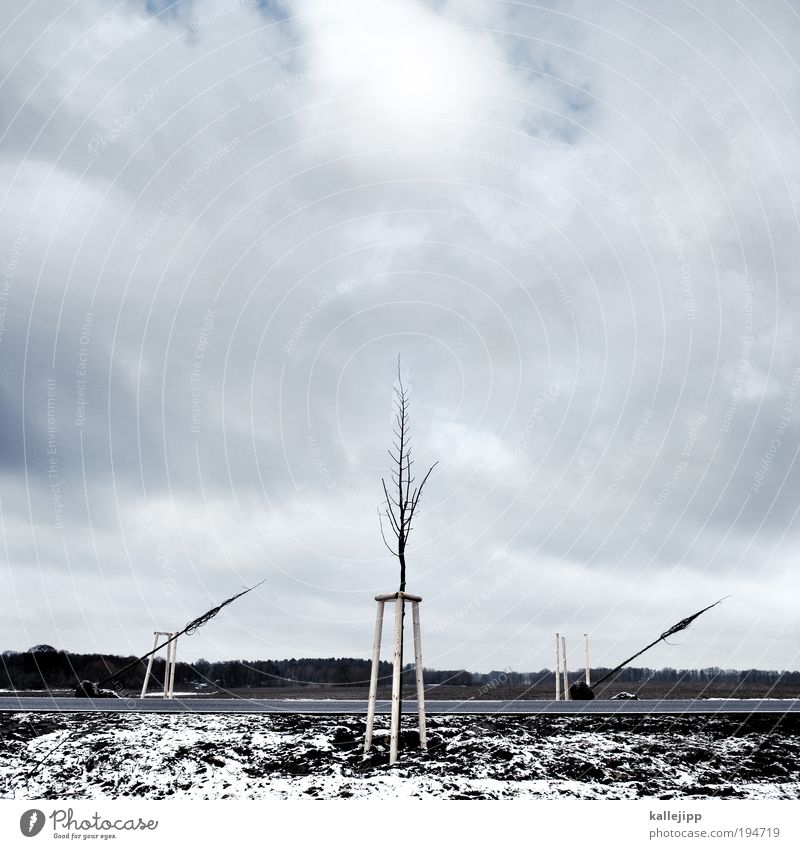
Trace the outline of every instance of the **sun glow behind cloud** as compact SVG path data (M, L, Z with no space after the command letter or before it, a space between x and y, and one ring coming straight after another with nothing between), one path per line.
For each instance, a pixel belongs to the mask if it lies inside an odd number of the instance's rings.
M358 98L377 119L408 124L440 118L447 114L459 114L470 105L470 87L479 85L474 69L469 70L470 36L444 22L417 4L396 4L380 0L368 4L346 3L314 5L314 16L311 21L314 44L313 60L315 73L326 80L334 90L333 96Z

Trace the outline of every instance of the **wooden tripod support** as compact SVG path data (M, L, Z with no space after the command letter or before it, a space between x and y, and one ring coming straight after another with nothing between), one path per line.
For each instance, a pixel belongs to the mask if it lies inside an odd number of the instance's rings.
M154 634L153 651L156 649L159 643L159 637L168 637L171 641L166 647L166 663L165 667L163 697L166 699L173 699L176 659L177 637L177 632L162 632L156 631ZM143 684L140 698L145 698L154 660L154 654L151 654L149 659Z
M395 601L395 620L391 711L390 766L398 760L399 743L402 671L401 666L401 656L404 606L406 602L410 602L412 607L412 620L414 641L418 716L420 747L427 751L426 725L424 699L424 689L419 612L421 597L404 592L376 595L377 610L372 660L364 752L368 752L371 748L376 704L381 642L385 602Z

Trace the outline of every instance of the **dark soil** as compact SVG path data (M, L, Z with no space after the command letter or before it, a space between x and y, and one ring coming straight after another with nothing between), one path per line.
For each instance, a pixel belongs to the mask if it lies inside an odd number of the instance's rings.
M97 798L101 797L206 798L429 796L448 798L574 797L581 798L800 798L800 717L794 715L714 716L511 716L507 715L431 716L428 751L420 751L418 735L409 720L403 733L400 763L388 767L387 716L378 717L373 750L363 755L364 717L357 716L170 714L76 714L0 713L0 795L19 798ZM59 746L29 780L25 777L55 746Z

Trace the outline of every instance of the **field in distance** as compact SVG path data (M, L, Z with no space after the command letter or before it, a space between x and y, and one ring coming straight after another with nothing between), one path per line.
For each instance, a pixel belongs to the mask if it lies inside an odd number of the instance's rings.
M702 684L679 683L675 684L647 682L637 683L627 681L600 687L596 693L597 698L610 698L620 692L633 693L641 699L693 699L716 698L759 699L767 698L784 699L800 699L800 689L795 685L777 685L772 687L758 684L740 684L717 682ZM310 684L280 687L227 689L207 687L194 690L188 687L176 689L176 697L271 699L368 699L367 685L340 685ZM508 701L515 699L532 699L551 700L555 697L552 685L512 685L499 682L494 685L453 686L445 684L428 686L425 690L426 700L436 699L462 701L474 699L483 700ZM15 694L21 696L48 696L45 690L18 690ZM392 697L390 686L381 686L378 690L378 699L388 700ZM416 690L413 685L403 687L403 698L416 699ZM73 694L70 690L52 689L53 696L68 696ZM123 690L120 694L138 697L138 692ZM158 696L158 690L152 689L148 696ZM6 691L1 695L12 695Z

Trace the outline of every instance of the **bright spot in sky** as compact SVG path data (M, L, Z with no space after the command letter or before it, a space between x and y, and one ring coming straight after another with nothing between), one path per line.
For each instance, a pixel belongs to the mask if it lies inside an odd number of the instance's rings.
M465 104L470 81L465 73L466 43L460 34L444 25L422 8L402 7L378 0L367 4L336 4L323 13L324 21L318 21L319 44L317 73L334 86L339 97L351 95L363 98L378 120L412 122L437 118L444 112L453 112ZM315 6L315 14L320 15L320 8Z

